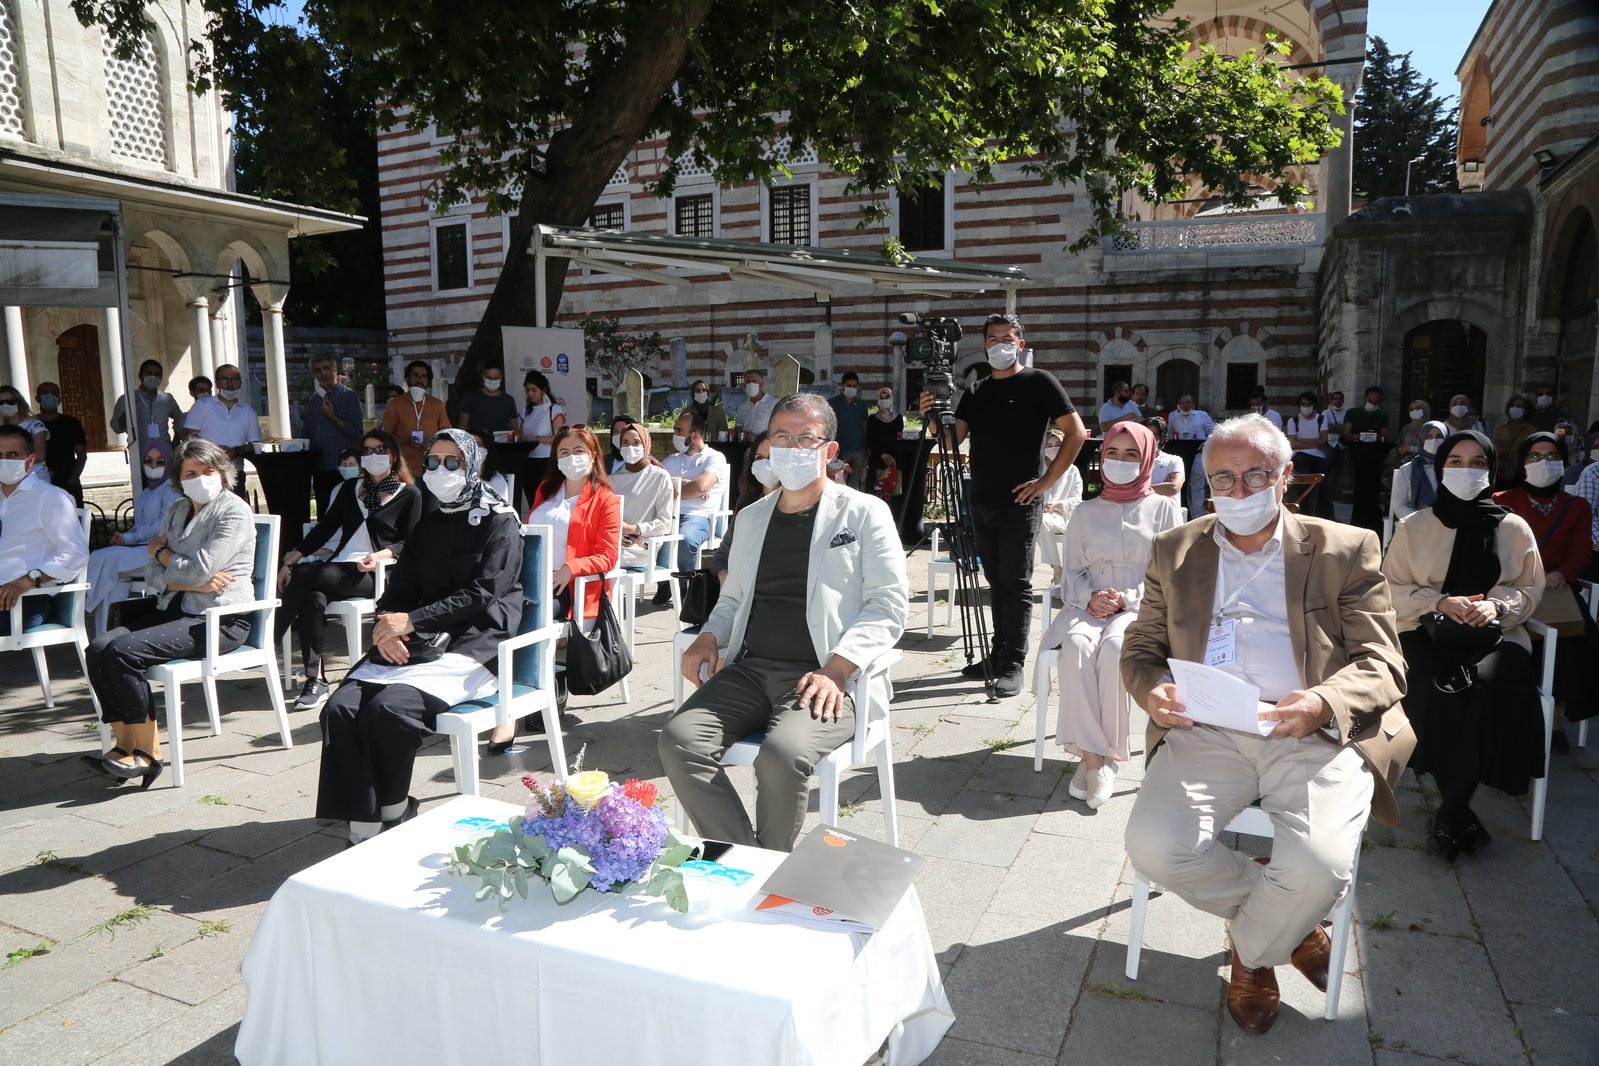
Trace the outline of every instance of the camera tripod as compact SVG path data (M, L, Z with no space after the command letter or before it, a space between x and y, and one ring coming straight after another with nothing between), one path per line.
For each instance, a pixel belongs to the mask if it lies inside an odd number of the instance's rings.
M991 644L978 581L979 561L970 509L971 476L961 459L955 439L955 417L948 401L939 401L928 412L928 419L935 427L935 446L939 460L936 470L936 499L944 517L936 524L954 565L955 581L951 594L959 613L963 653L969 667L976 658L981 664L985 687L993 700L994 666L990 656ZM930 589L928 610L934 610Z

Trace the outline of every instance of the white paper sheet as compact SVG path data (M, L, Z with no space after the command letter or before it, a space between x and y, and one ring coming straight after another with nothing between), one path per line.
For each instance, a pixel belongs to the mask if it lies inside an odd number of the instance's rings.
M1222 670L1192 661L1169 659L1168 663L1176 683L1178 700L1184 707L1183 714L1196 722L1263 736L1269 734L1277 725L1276 721L1258 719L1259 711L1272 709L1274 705L1260 701L1258 687L1238 679Z

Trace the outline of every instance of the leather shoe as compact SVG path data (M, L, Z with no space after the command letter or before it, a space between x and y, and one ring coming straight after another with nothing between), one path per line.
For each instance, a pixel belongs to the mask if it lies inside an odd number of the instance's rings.
M1487 847L1492 841L1491 835L1475 814L1471 814L1471 821L1456 834L1459 846L1463 850L1469 854L1473 854Z
M1304 939L1291 955L1292 965L1321 992L1327 992L1331 949L1330 937L1318 924Z
M1262 1034L1268 1031L1276 1021L1280 1007L1280 995L1273 967L1248 968L1240 962L1236 947L1232 947L1231 974L1227 997L1228 1011L1235 1022L1247 1032Z
M1457 860L1461 850L1461 843L1454 833L1439 825L1435 818L1426 842L1428 849L1447 863L1452 864Z

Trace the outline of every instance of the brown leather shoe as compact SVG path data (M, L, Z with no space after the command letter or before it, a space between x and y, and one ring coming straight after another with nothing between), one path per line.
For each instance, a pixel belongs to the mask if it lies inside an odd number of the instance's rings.
M1268 1031L1277 1019L1280 1006L1280 997L1273 967L1249 968L1240 963L1236 947L1232 947L1231 975L1227 998L1228 1011L1235 1022L1247 1032L1262 1034Z
M1326 993L1328 984L1331 947L1329 935L1318 924L1292 953L1291 959L1292 965L1319 990Z

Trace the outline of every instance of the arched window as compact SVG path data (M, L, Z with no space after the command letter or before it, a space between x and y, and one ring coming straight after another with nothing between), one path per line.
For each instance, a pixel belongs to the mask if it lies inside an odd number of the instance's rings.
M124 61L116 55L114 43L109 36L103 36L103 44L112 150L116 155L164 166L168 161L164 80L159 55L152 41L142 37L133 56Z
M9 3L0 3L0 136L26 137L26 125L19 58L20 49L16 33L16 23Z

